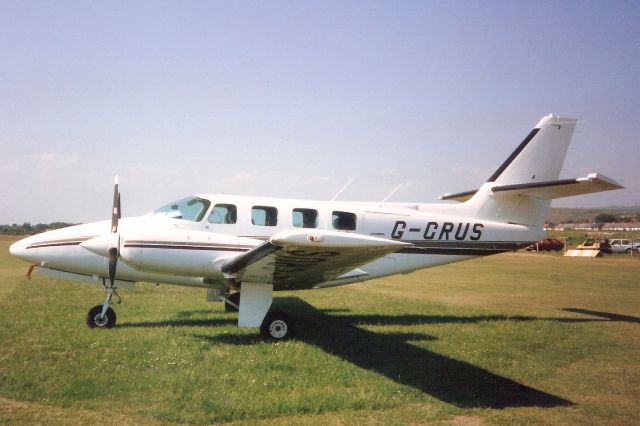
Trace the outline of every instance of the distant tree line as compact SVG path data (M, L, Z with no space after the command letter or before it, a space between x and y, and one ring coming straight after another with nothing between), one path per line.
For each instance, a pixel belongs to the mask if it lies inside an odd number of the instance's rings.
M44 232L50 230L62 228L70 226L75 224L60 222L55 222L48 224L41 224L32 225L28 222L26 222L21 225L16 224L8 225L0 225L0 235L30 235L39 233Z
M613 214L605 213L597 215L594 219L594 223L628 223L640 220L640 213L637 214L635 218L629 215L621 216L617 216Z

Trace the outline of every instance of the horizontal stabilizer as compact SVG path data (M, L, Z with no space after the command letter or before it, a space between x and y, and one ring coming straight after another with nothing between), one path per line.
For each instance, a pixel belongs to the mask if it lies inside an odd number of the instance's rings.
M587 176L580 178L518 184L504 185L495 186L491 187L491 191L495 194L513 195L526 196L543 200L550 200L554 199L612 190L623 189L623 186L611 179L603 175L596 173L592 173ZM474 190L455 194L447 194L441 197L442 200L451 200L463 202L471 198L478 190Z
M538 182L526 184L505 185L493 187L492 192L497 193L512 195L522 195L544 200L550 200L560 198L625 188L613 180L607 177L597 173L591 173L587 177L572 179L568 179L544 182Z

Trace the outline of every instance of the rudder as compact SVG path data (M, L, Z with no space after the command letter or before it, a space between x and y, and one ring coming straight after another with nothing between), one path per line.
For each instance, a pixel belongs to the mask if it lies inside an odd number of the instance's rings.
M565 118L551 114L542 118L529 134L481 187L466 204L475 211L476 216L498 221L542 228L550 206L550 200L543 200L525 196L517 196L495 193L491 189L498 186L541 183L557 180L561 171L577 120L573 118Z
M516 149L491 176L487 181L496 185L506 185L550 181L558 179L577 120L573 118L563 118L551 114L542 118L530 133Z

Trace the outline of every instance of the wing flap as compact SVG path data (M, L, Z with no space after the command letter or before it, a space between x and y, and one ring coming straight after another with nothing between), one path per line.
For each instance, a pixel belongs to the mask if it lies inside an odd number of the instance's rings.
M221 268L223 273L234 276L237 281L270 284L274 284L274 290L312 289L316 284L332 280L374 260L396 251L410 244L397 241L343 232L307 229L286 231L277 234L261 245L235 258Z

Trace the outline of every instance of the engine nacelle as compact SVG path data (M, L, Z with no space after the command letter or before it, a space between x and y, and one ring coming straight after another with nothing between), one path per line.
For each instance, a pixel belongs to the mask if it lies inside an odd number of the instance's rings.
M262 243L262 241L253 239L200 231L186 230L159 231L147 230L121 236L120 252L121 260L131 267L142 271L199 277L221 275L220 268L222 264L227 263L223 259L232 258L245 252Z

